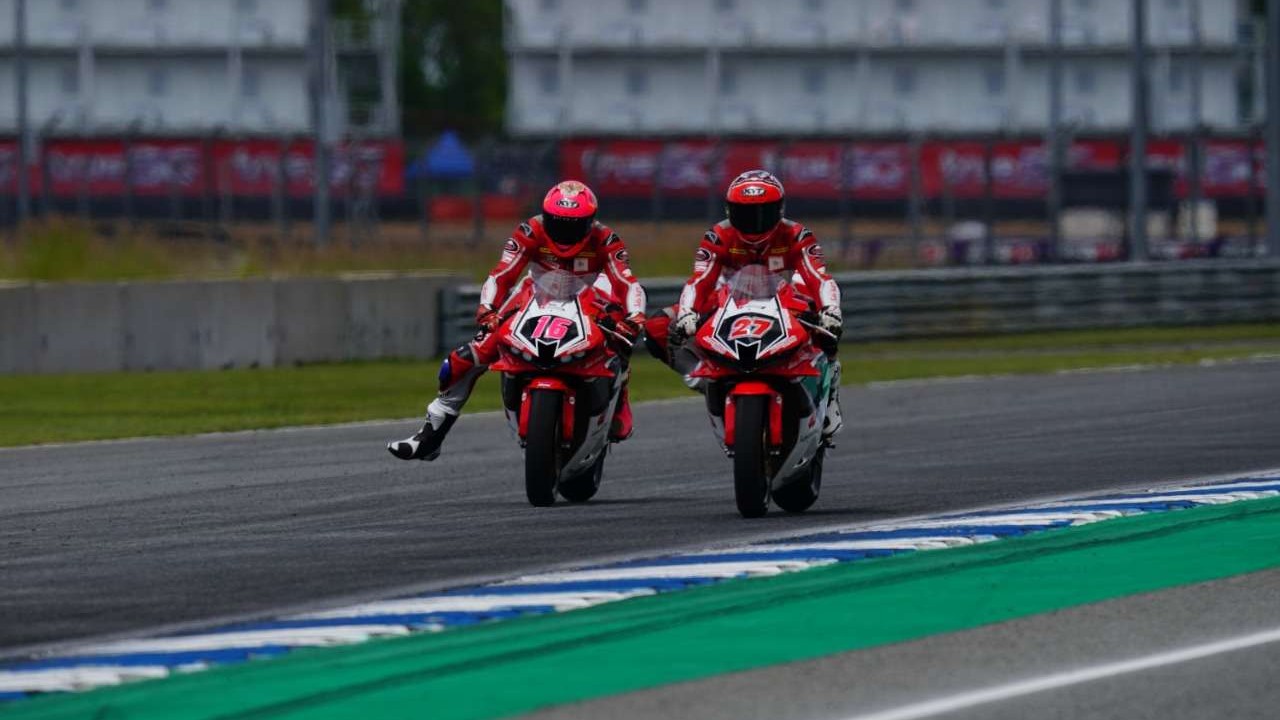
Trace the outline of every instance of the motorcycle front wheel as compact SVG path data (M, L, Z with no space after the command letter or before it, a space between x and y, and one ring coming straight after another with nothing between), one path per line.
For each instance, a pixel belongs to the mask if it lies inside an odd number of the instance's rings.
M561 467L560 448L562 399L560 392L549 390L532 390L527 400L530 404L525 453L525 487L528 500L534 506L552 506L555 502L555 489Z
M746 518L756 518L766 515L770 493L768 463L767 427L770 397L763 395L744 395L735 398L734 467L734 484L736 505L741 515Z

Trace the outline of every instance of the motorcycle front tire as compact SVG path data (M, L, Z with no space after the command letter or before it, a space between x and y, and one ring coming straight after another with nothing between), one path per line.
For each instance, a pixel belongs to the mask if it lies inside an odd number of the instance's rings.
M763 395L744 395L735 398L734 467L734 480L735 500L740 514L745 518L757 518L766 515L770 494L770 479L767 466L768 457L767 430L770 397Z
M541 507L554 505L557 480L561 469L560 452L561 418L562 398L560 392L551 390L532 390L527 400L530 404L525 451L525 487L528 500L533 506Z

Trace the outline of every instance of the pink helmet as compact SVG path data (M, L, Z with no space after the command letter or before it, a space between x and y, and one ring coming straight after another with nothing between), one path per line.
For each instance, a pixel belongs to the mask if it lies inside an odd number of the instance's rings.
M580 242L586 238L593 226L598 208L596 195L582 182L575 180L565 180L552 187L545 196L542 205L542 225L547 235L557 245L570 246Z

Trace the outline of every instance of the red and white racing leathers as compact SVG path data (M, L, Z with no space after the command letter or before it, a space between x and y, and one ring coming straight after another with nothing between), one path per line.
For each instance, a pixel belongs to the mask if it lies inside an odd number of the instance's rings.
M482 285L478 317L493 309L503 318L518 310L535 277L550 270L564 270L591 281L615 303L623 307L628 318L643 318L646 305L645 292L630 270L628 252L622 239L606 225L596 222L583 240L571 246L561 246L551 240L543 229L540 215L520 224L504 244L501 257ZM476 381L498 357L498 333L486 332L451 352L441 367L439 395L427 407L427 422L439 433L447 432L469 397ZM624 386L612 432L616 440L624 438L632 431L627 390Z
M791 278L798 277L800 289L814 302L818 310L840 308L840 291L837 284L826 271L822 250L812 232L799 223L784 218L765 240L754 244L746 242L740 233L726 221L722 221L706 232L695 253L693 273L683 288L677 304L649 319L646 328L651 345L656 344L664 355L670 358L667 346L668 332L671 321L685 312L704 314L713 311L714 296L717 284L724 275L753 264L765 265L769 270Z
M698 387L697 382L687 377L695 358L672 353L668 343L670 324L687 311L703 315L715 310L714 301L717 284L724 275L753 264L765 265L769 270L784 275L812 300L819 311L830 310L839 318L841 303L839 286L826 271L821 248L812 232L798 223L785 219L761 242L748 244L726 219L707 231L695 253L693 273L683 288L677 304L657 313L646 322L647 341L652 351L684 376L689 387ZM831 365L831 389L823 432L827 440L842 427L838 392L841 378L840 364L833 354Z

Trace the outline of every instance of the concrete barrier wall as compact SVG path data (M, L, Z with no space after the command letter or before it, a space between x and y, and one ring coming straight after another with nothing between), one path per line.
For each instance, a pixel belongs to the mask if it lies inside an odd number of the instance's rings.
M439 303L442 290L458 283L457 277L427 274L404 276L361 275L344 278L114 283L0 284L0 374L266 367L299 363L397 357L430 358L440 353Z

